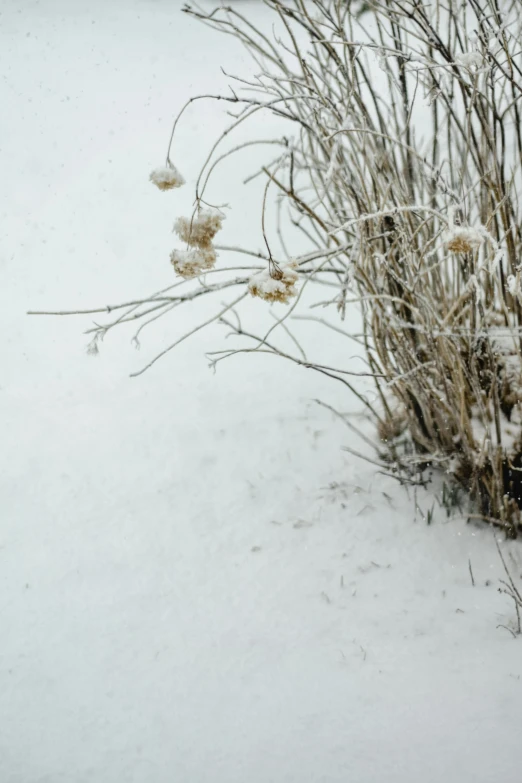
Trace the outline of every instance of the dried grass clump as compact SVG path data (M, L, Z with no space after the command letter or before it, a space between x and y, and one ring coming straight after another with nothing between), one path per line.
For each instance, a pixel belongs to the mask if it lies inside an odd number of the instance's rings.
M212 357L212 364L246 350L277 354L327 375L351 389L375 422L389 470L412 475L432 465L451 475L469 494L474 515L500 526L513 536L522 528L522 308L520 286L522 263L522 0L457 0L358 2L354 0L266 0L266 24L258 30L242 6L184 10L206 24L237 39L253 56L253 73L232 77L231 90L204 100L216 99L230 110L231 121L212 146L195 184L195 220L177 220L176 230L189 247L184 257L175 250L176 270L196 269L195 257L213 241L217 222L201 216L216 171L224 160L248 147L273 150L259 169L265 184L260 200L259 248L217 246L230 261L213 284L201 280L200 288L153 295L123 316L92 330L101 336L117 324L143 316L145 324L194 297L239 289L202 327L216 319L239 336L237 345ZM324 317L325 309L350 323L342 329L361 352L366 365L364 373L346 364L344 351L337 367L326 366L319 355L313 362L293 332L298 307L307 307L315 290L321 315L310 318L315 327L340 329ZM249 292L268 301L292 301L286 312L263 335L248 330L237 310ZM281 136L260 140L255 118L268 114L281 121ZM235 130L253 121L252 138L222 150ZM167 156L168 161L178 122L195 97L183 107L175 120ZM233 265L237 252L244 255L246 265ZM299 296L294 296L297 274L303 282ZM145 369L188 334L158 354ZM293 337L295 353L283 340Z
M521 308L518 297L522 248L522 216L518 198L522 184L522 61L520 53L521 1L499 4L494 0L421 4L406 0L370 3L358 22L361 5L344 1L267 0L278 32L269 41L234 9L212 12L189 11L217 29L230 30L254 53L262 75L238 86L259 91L262 99L241 95L239 121L261 103L293 122L296 132L285 153L263 167L268 183L290 210L292 222L314 243L309 253L297 258L294 274L307 271L306 283L334 287L331 305L344 316L350 303L359 300L365 355L381 404L375 405L360 384L354 388L377 423L385 454L396 470L415 472L429 465L442 468L465 487L475 505L475 514L503 526L511 536L519 529L522 491L522 445L520 411L522 400ZM250 279L249 291L268 300L288 297L282 279L272 273L273 250L267 241L269 268ZM350 385L345 369L336 376Z

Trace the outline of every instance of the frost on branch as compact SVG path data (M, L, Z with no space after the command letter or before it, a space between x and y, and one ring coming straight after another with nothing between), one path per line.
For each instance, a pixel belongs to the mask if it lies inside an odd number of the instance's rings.
M484 68L485 64L484 59L481 53L477 51L459 53L456 57L456 62L469 71L473 73L477 73L488 68Z
M163 191L178 188L185 184L185 180L176 167L170 164L168 166L155 168L151 173L149 177L150 181Z
M251 294L270 302L278 302L287 303L289 298L297 296L297 290L296 285L298 278L298 274L295 270L297 265L294 261L290 263L273 269L274 270L267 269L253 276L249 282L248 287Z

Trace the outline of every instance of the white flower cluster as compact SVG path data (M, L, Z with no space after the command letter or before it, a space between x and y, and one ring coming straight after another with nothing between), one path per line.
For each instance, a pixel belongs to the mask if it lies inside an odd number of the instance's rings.
M169 162L167 166L155 168L151 173L149 177L150 181L163 191L181 187L185 183L185 179L174 165Z
M287 303L290 298L297 295L297 290L296 285L298 278L298 274L295 270L297 266L296 262L290 262L289 264L283 265L273 270L267 269L255 275L250 279L248 287L251 294L270 302L278 302Z

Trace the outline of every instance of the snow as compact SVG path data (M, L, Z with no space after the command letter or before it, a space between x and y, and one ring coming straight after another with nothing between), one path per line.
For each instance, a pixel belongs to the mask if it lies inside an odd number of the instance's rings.
M485 66L484 58L479 51L471 51L457 55L456 62L471 72L478 73L489 70Z
M148 173L165 152L172 116L193 93L218 91L224 82L220 67L238 72L247 65L244 52L179 13L180 4L169 0L73 3L68 0L4 0L0 20L1 100L1 238L2 419L0 561L0 780L4 783L166 783L179 782L423 783L516 783L520 780L521 642L499 625L512 625L514 608L496 589L503 574L492 531L446 517L433 492L407 490L341 448L347 445L369 455L369 451L331 412L313 402L316 397L343 411L358 411L358 403L327 378L279 359L247 355L222 363L213 376L202 353L223 344L222 328L200 332L135 380L127 377L159 350L221 305L200 303L157 322L134 352L128 333L109 333L96 358L86 355L88 315L72 319L27 317L24 311L113 303L171 284L171 220L190 209L195 172L223 119L220 107L200 102L186 116L172 156L188 181L184 188L163 195L149 185ZM224 200L233 201L222 241L263 248L257 199L239 185L246 174L231 167ZM351 367L360 363L342 336L304 322L299 327L325 363L342 352ZM522 569L519 543L500 543L516 580ZM253 318L269 320L267 302L247 299ZM253 1L244 7L257 20L267 12ZM270 136L271 121L264 119L260 133Z

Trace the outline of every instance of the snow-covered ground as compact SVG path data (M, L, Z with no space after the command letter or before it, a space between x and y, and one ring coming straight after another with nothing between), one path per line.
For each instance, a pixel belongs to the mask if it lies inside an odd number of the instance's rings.
M203 351L223 344L220 327L198 335L137 379L127 377L216 302L156 323L137 354L129 344L129 333L109 334L98 358L86 356L82 332L92 324L89 318L48 319L25 316L25 310L82 307L119 301L159 289L173 279L168 260L173 216L190 204L190 192L161 194L147 183L148 171L162 160L173 114L191 94L223 90L221 66L238 73L247 61L240 49L182 15L177 0L3 0L0 11L1 330L0 623L0 783L418 783L518 783L522 778L522 643L499 625L513 623L513 606L497 590L502 571L491 532L447 518L437 503L431 526L422 517L434 503L430 494L413 495L340 449L345 444L366 450L332 413L312 402L317 397L343 411L358 409L341 385L274 358L244 357L225 362L213 376ZM186 116L175 157L190 183L222 116L208 103ZM238 194L222 238L261 247L255 199L239 189L241 176L222 185ZM341 339L324 333L311 338L318 348L351 353ZM522 572L520 544L501 544L516 579ZM243 6L257 19L267 11L247 0Z

